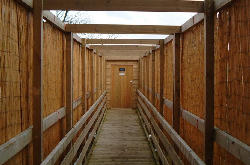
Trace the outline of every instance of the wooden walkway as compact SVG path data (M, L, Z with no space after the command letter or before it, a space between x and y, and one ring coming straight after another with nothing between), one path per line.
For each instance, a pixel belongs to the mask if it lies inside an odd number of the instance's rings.
M155 165L155 161L148 142L141 125L136 110L128 109L112 109L108 110L95 145L91 154L90 155L88 163L90 165Z

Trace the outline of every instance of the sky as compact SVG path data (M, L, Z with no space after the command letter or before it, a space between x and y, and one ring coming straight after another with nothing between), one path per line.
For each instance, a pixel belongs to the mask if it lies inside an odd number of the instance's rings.
M90 21L87 23L96 24L121 24L142 25L171 25L180 26L186 22L189 19L197 13L172 12L134 12L102 11L85 11L83 12L71 11L71 14L75 14L81 17L86 17ZM163 39L167 37L167 35L141 35L129 34L131 35L125 34L126 35L122 34L118 35L114 35L118 38L123 39L136 39L134 38L143 39ZM99 37L98 35L92 35L92 37ZM108 37L104 34L101 38L104 37Z

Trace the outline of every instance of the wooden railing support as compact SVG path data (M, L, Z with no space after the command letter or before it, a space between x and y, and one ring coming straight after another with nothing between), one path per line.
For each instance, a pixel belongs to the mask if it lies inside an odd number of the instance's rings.
M33 115L33 132L32 136L33 144L33 164L39 164L42 162L43 156L43 144L42 146L43 138L42 140L43 134L43 122L42 117L43 113L42 104L42 69L43 63L42 65L43 57L43 4L43 0L37 0L33 2L33 38L33 63L32 61L33 67L33 72L32 87L33 85L32 93L32 97L33 101L32 105Z
M172 119L173 123L173 127L178 134L179 134L180 126L180 33L176 33L174 34L173 45L173 82L173 114Z
M160 40L160 74L159 72L160 76L160 93L159 97L160 105L160 114L163 115L163 111L164 101L163 97L164 83L164 74L165 62L164 47L164 39Z
M73 123L73 84L72 86L73 80L73 68L72 70L73 64L73 33L69 32L67 33L66 34L66 131L67 133L70 129L71 130Z
M155 107L155 50L153 50L152 53L152 67L151 65L152 69L152 80L151 78L152 84L151 94L152 98L152 103Z
M204 149L205 163L208 165L212 165L213 163L213 154L214 132L214 0L205 0L204 5L204 12L205 10L204 17L204 41L205 45L204 52L205 58L204 56L205 62L205 94L205 124L204 145L205 143Z

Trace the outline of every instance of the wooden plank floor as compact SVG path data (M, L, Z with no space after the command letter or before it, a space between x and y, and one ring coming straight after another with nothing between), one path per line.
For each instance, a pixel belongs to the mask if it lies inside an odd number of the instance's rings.
M140 124L140 121L136 112L136 110L128 109L112 109L108 110L95 145L91 154L90 155L88 163L90 165L155 165L155 163L152 152L151 152L149 144L145 135L143 129Z

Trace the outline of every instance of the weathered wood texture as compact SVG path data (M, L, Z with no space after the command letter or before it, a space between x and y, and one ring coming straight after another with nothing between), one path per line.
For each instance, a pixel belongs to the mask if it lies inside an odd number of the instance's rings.
M94 146L93 151L90 156L88 163L90 165L97 165L127 164L139 165L140 164L150 165L154 165L154 159L148 143L147 138L144 133L137 115L136 110L128 109L112 109L108 110L103 124L101 128L100 133L98 136L96 144Z
M213 151L214 143L213 145L214 139L214 1L212 0L205 0L204 3L204 61L204 70L205 84L204 88L205 92L204 104L205 116L204 115L205 120L204 141L204 159L207 165L213 165Z
M142 0L127 1L117 0L106 1L98 0L94 0L90 2L88 1L81 1L73 0L69 2L65 0L55 0L52 2L49 0L45 0L45 2L44 9L49 10L75 10L96 11L143 11L164 12L202 12L203 10L203 3L198 1L164 1L160 0L148 1L146 2Z
M43 1L35 1L33 4L33 18L34 16L33 25L33 46L32 67L33 70L32 75L32 101L33 103L31 107L33 110L32 117L33 115L33 128L34 128L32 133L33 149L33 164L39 164L42 162L43 158L43 125L42 121L43 115L43 90L42 86L43 64L43 26Z
M87 44L157 44L155 45L159 44L159 40L157 39L87 39Z
M250 2L247 0L232 1L231 6L224 8L215 15L215 86L215 90L214 118L215 126L233 136L249 146L250 146L250 133L249 129L250 123L250 107L250 67L250 58L249 53L250 49L249 44L249 31L250 27L249 20L250 11L249 10ZM214 162L219 162L216 164L243 164L241 161L230 154L217 144L215 144L214 153Z
M0 57L1 62L0 81L1 94L0 99L0 105L1 117L0 145L6 142L31 126L32 126L32 88L32 75L33 69L32 65L33 33L32 27L33 17L32 13L12 0L0 1L1 7L0 6L1 16L0 27L1 41L3 43L0 47L1 56ZM44 51L42 79L43 100L43 112L42 116L45 120L50 115L54 113L61 108L65 106L65 66L66 42L64 33L51 23L49 22L45 22L43 28L44 39L43 53ZM43 134L44 137L43 144L44 157L46 157L65 134L66 126L64 117L61 118L61 113L58 113L58 122L47 125L43 123L46 131ZM32 143L31 143L15 156L9 160L6 164L32 164ZM79 92L75 92L75 101L80 97ZM78 117L75 117L75 119L79 118L82 114L77 109L74 113L78 113ZM75 83L79 83L77 73L75 73ZM74 42L75 47L80 47L78 42ZM80 91L79 87L75 85L75 91ZM80 56L76 49L74 54ZM78 63L74 66L77 67Z
M248 114L248 96L246 93L247 89L248 75L247 53L248 51L248 32L245 27L249 27L247 18L248 12L247 7L250 3L244 0L231 2L231 5L223 8L214 15L215 19L215 23L214 27L215 31L215 68L214 82L215 87L214 100L215 112L214 116L215 126L222 130L215 129L215 138L213 164L247 164L247 156L242 155L244 149L249 148L249 131L247 131L247 125L249 125ZM181 105L182 109L181 114L182 116L180 126L180 135L195 152L203 159L204 154L203 150L204 146L203 139L205 111L204 108L204 91L205 87L204 80L204 24L202 19L192 27L189 27L181 36ZM171 116L173 107L172 96L173 87L171 77L166 75L172 74L172 59L168 57L172 52L172 46L167 45L172 43L172 39L169 39L165 48L166 63L165 78L167 79L164 84L164 91L166 120L171 123L171 117L169 120L167 116ZM159 74L157 71L155 75L156 89L156 106L159 110L159 98L157 98L159 91ZM156 67L159 66L159 48L156 51ZM233 137L235 137L239 140L232 142ZM225 141L231 141L232 143L225 144ZM237 144L241 149L231 144ZM187 162L182 155L185 163ZM242 152L234 152L235 150ZM198 21L198 17L197 19L193 21Z
M66 24L65 29L65 30L69 32L80 33L93 33L112 34L169 34L176 33L180 32L180 28L179 26L151 25L128 25L110 24Z
M110 92L111 94L111 77L112 79L111 72L111 65L132 65L133 67L133 79L132 96L132 107L135 108L136 106L136 90L138 87L139 73L138 66L138 62L136 61L106 61L105 71L106 77L105 76L106 80L107 100L107 106L108 108L112 106L110 106L111 97Z

